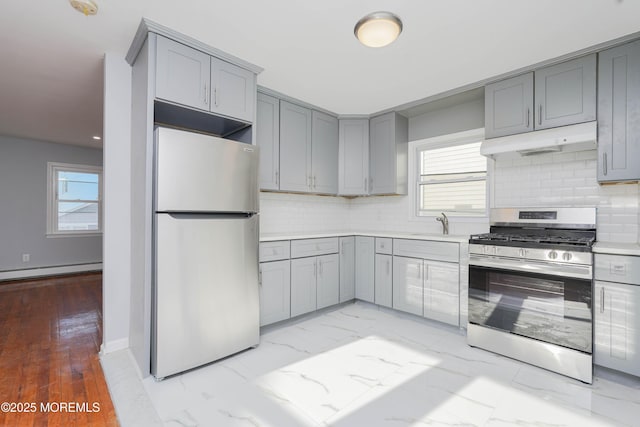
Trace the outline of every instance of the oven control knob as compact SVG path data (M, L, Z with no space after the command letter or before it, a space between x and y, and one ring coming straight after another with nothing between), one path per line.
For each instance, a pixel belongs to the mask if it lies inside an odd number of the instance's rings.
M555 260L558 256L558 253L557 252L552 250L553 251L549 252L548 257L553 260L554 258Z
M572 258L572 254L567 252L568 253L564 253L562 257L564 261L570 261Z

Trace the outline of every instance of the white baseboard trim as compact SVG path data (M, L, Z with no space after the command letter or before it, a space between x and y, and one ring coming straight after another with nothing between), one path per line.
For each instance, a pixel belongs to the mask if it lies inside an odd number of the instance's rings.
M126 349L129 347L129 338L123 338L121 339L113 340L102 344L100 350L100 354L107 354Z
M95 271L102 270L103 263L91 263L89 264L82 264L65 266L51 267L44 267L40 268L6 271L0 272L0 280L7 280L46 276L64 274Z

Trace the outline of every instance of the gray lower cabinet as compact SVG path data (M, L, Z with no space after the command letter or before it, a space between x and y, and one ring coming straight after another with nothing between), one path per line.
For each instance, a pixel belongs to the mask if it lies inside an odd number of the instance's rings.
M355 236L350 236L348 237L342 237L339 239L340 253L340 286L339 301L344 302L352 300L355 298Z
M424 317L457 326L459 325L459 265L455 263L439 262L435 261L425 260L423 268L424 280L424 304L423 313Z
M317 295L317 309L319 309L340 303L339 302L339 254L331 254L317 257L316 261L317 265L316 283Z
M339 148L338 175L339 183L338 194L352 196L367 195L369 183L369 119L341 119L339 122Z
M317 287L316 283L317 271L316 257L311 257L307 258L291 259L291 316L293 317L316 310L317 304Z
M260 263L260 325L263 326L290 318L290 299L291 271L290 260L286 260Z
M369 194L375 195L394 194L407 194L407 180L408 132L408 119L394 112L390 112L370 119L369 148L370 169Z
M593 299L594 325L594 361L598 365L628 373L640 377L640 315L640 257L615 255L595 254L595 291Z
M640 40L599 52L598 71L598 181L603 182L635 180L640 179L640 124Z
M311 139L312 135L311 126L312 117L311 110L286 101L280 100L280 190L300 192L309 192L311 187L310 175L312 154L311 147Z
M369 302L375 302L375 290L374 286L375 274L375 246L373 237L355 236L355 298Z
M538 69L532 72L486 85L485 90L485 137L492 138L596 120L596 55L593 54Z
M312 111L312 136L311 140L312 146L311 181L311 192L323 194L338 194L338 188L338 118L316 111Z
M190 47L158 35L157 40L156 75L156 97L168 101L203 110L209 110L210 80L210 56Z
M280 99L258 92L257 97L257 108L255 130L256 128L256 145L260 148L259 179L260 188L264 190L279 190L280 133Z
M393 289L392 285L393 283L393 260L391 255L381 254L375 254L375 304L387 307L392 307Z
M393 256L393 308L402 311L421 316L423 315L423 294L424 290L423 279L423 260L419 259L399 256Z

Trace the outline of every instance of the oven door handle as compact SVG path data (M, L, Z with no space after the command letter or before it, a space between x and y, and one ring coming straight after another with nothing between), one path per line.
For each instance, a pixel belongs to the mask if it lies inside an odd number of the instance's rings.
M584 265L564 265L555 263L518 260L481 256L471 254L469 263L470 267L476 266L480 267L495 268L501 270L528 272L547 275L592 280L592 266Z

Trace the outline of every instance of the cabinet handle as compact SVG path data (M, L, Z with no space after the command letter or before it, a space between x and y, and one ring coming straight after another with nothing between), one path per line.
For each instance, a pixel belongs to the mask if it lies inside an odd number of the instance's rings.
M603 173L606 177L607 174L607 152L603 153Z
M600 312L603 313L604 313L604 306L605 294L605 290L603 286L600 291L600 298L601 302L600 307Z
M262 270L263 269L259 268L259 285L262 286Z
M218 87L214 88L214 101L216 108L218 105L218 101L217 88Z
M529 128L530 124L530 110L531 109L527 108L526 124L526 128Z
M278 185L279 185L279 171L276 171L275 174L275 184Z
M364 190L366 194L368 191L368 180L365 176L364 181Z
M391 275L390 274L390 262L388 258L386 264L387 270L386 268L387 272L387 276Z
M207 105L208 105L208 96L207 89L207 85L205 82L204 87L204 104Z
M313 188L316 189L317 187L317 178L314 174L313 179Z
M539 125L542 125L542 109L543 107L541 103L539 106L539 115L538 119Z

